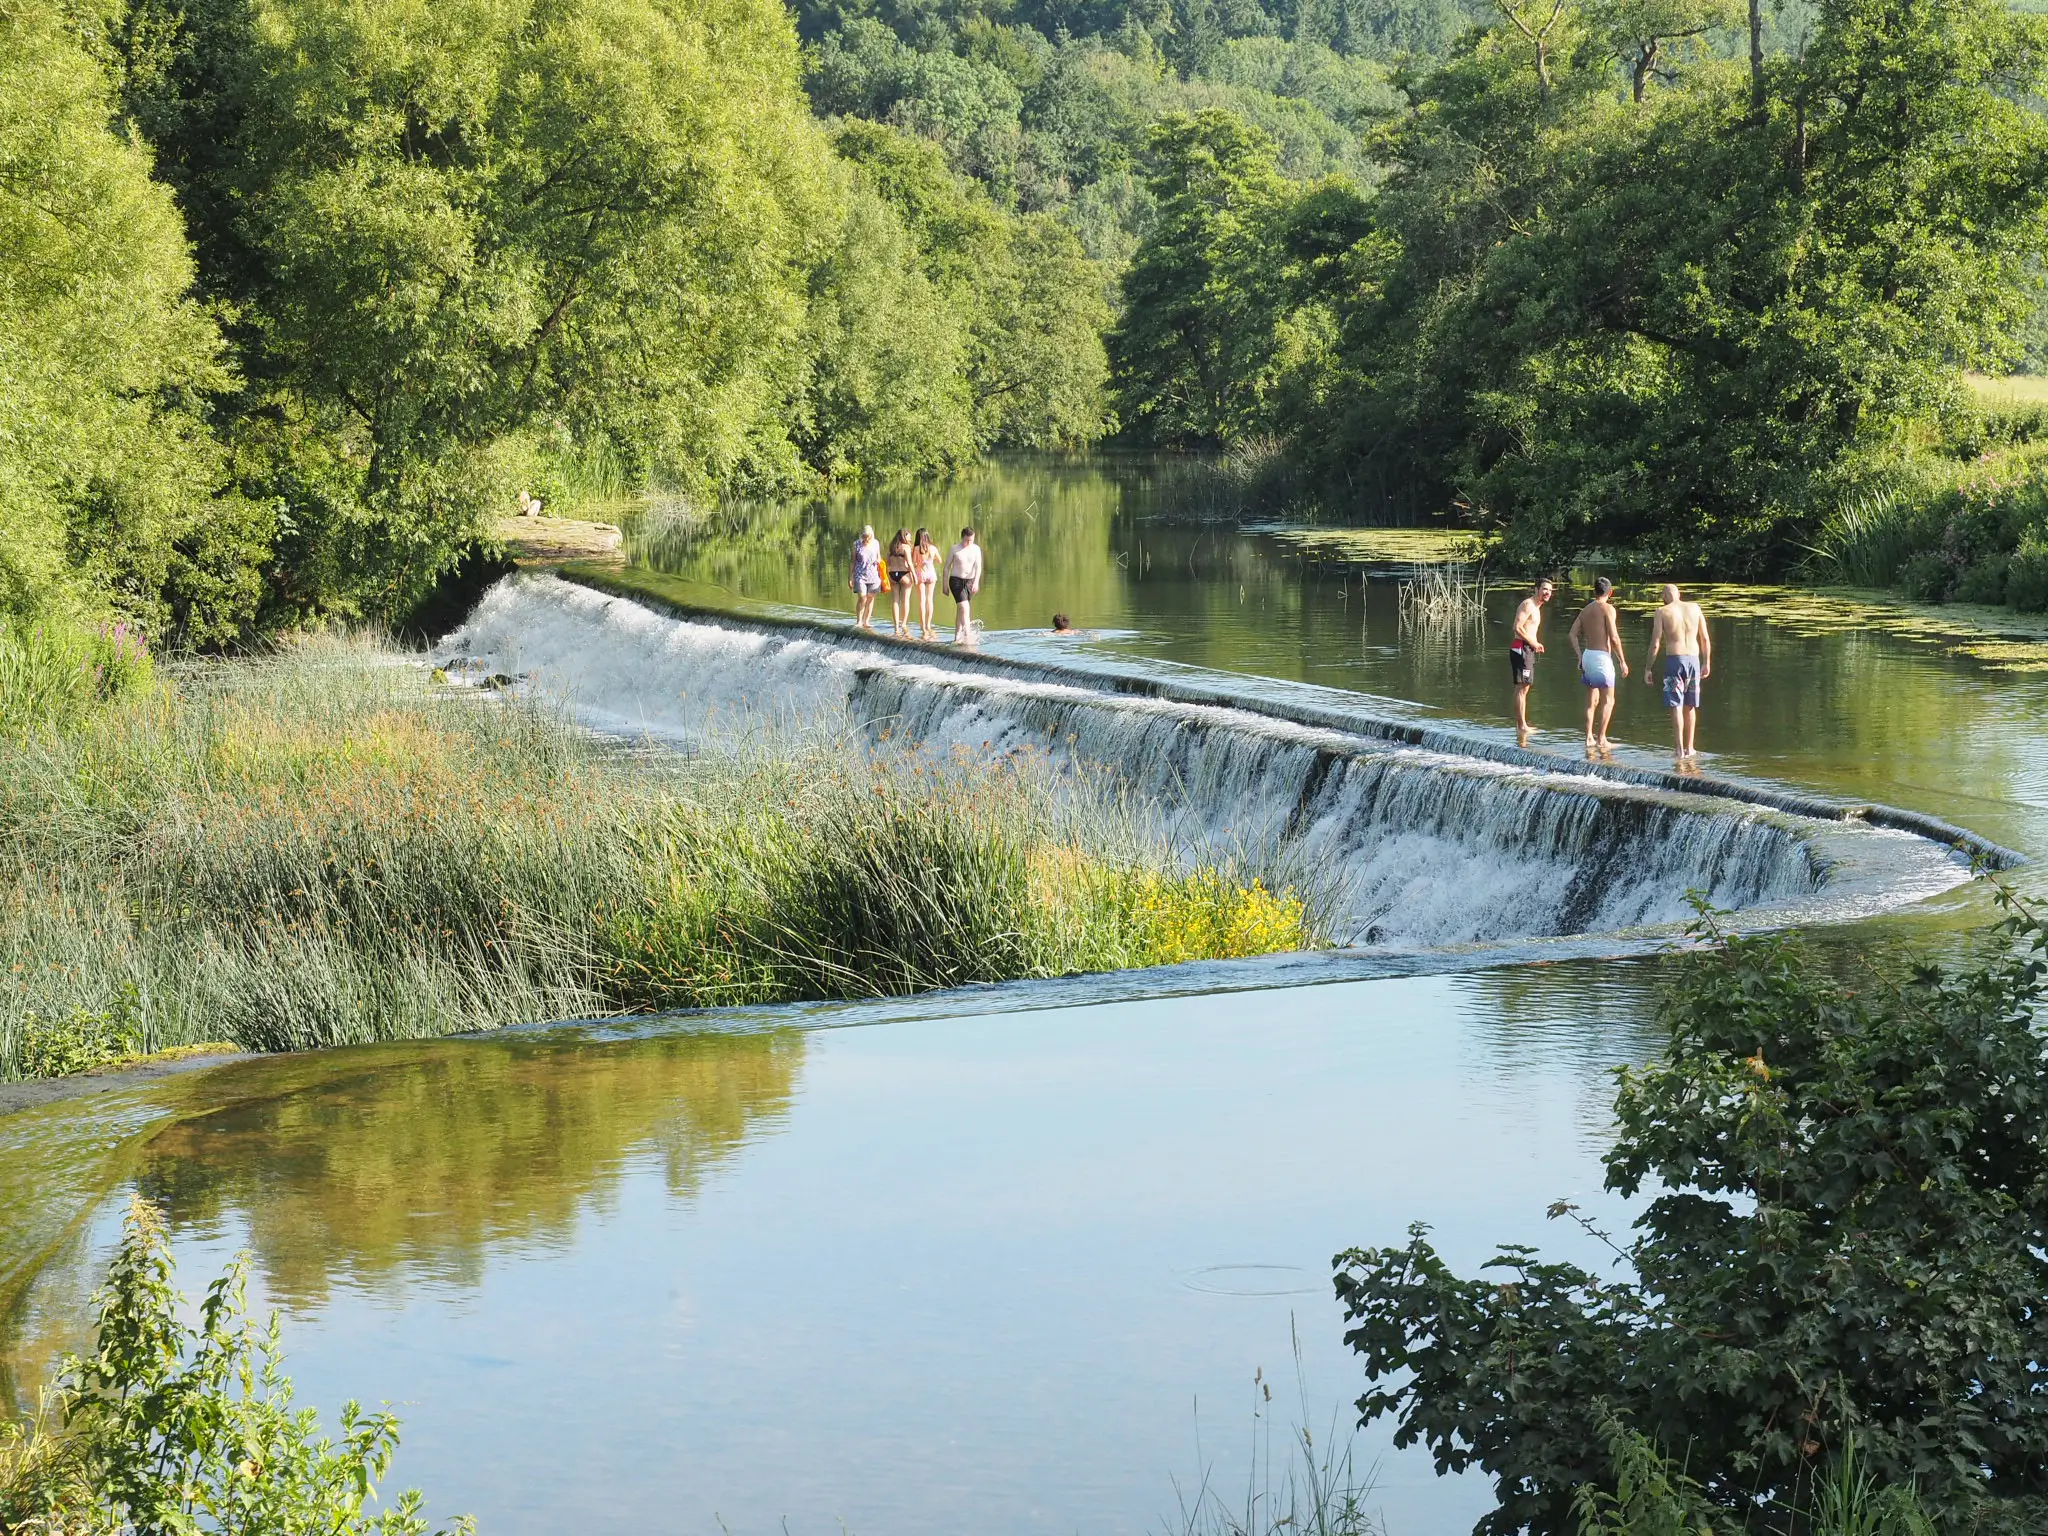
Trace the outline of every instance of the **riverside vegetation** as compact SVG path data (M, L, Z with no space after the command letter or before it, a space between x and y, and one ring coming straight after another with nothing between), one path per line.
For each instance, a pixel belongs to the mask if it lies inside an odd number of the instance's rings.
M187 1322L165 1233L154 1207L134 1201L98 1305L90 1356L69 1360L35 1415L22 1422L0 1421L0 1530L27 1536L115 1536L204 1531L229 1536L318 1531L338 1536L428 1536L419 1493L407 1491L386 1510L366 1511L398 1445L398 1421L388 1412L363 1413L353 1401L341 1409L339 1443L321 1434L316 1412L294 1406L292 1382L282 1372L278 1323L258 1332L245 1312L246 1258L210 1286L195 1323ZM466 1536L474 1526L460 1519L439 1536Z
M2048 924L2007 892L2008 915L1971 962L1893 974L1853 957L1835 967L1786 936L1738 940L1682 961L1666 1012L1672 1041L1660 1060L1620 1072L1606 1185L1625 1196L1655 1190L1609 1276L1509 1246L1472 1279L1455 1275L1418 1227L1407 1245L1340 1254L1336 1284L1373 1387L1358 1404L1365 1418L1394 1417L1398 1443L1428 1443L1442 1469L1477 1468L1494 1478L1499 1505L1478 1527L1483 1536L1580 1532L2024 1533L2048 1526L2048 1336L2037 1300L2048 1286Z
M764 738L751 754L695 758L601 741L545 708L438 684L365 641L308 640L268 657L156 675L110 635L98 676L69 645L0 647L15 672L47 680L7 699L0 754L0 1076L79 1068L117 1055L222 1039L256 1051L299 1048L640 1009L908 993L933 987L1301 948L1316 940L1315 913L1295 888L1212 862L1189 867L1112 788L1059 775L1047 760L1019 756L984 765L901 754L881 761L842 737Z

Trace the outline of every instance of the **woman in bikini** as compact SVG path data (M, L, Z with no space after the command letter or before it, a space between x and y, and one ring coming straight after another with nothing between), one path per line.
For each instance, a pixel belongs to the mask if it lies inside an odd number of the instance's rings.
M886 566L892 604L893 633L900 637L907 633L913 578L911 551L911 537L908 529L899 528L888 548Z
M920 638L930 641L935 639L934 618L934 601L939 572L939 553L928 528L919 527L911 551L911 567L916 585Z
M855 592L857 600L856 624L859 628L872 629L873 604L882 584L881 566L882 550L871 526L864 526L859 537L853 546L849 586Z

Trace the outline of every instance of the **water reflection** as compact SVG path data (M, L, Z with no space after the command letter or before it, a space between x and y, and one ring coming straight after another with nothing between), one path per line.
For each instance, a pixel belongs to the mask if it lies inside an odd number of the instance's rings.
M558 1246L572 1241L581 1215L607 1207L628 1159L658 1163L671 1197L687 1200L754 1136L772 1132L792 1102L804 1057L804 1035L788 1030L764 1034L656 1037L628 1051L576 1040L463 1041L366 1062L336 1062L332 1073L277 1097L259 1097L171 1125L152 1139L136 1173L137 1188L166 1209L173 1230L220 1230L229 1211L241 1214L269 1296L299 1311L319 1305L339 1280L388 1293L411 1280L474 1285L489 1255L510 1245Z

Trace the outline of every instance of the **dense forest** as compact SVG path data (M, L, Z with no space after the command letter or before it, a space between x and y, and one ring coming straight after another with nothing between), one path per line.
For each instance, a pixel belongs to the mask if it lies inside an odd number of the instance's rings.
M1461 515L1533 559L1607 547L1687 568L1782 569L1825 512L1884 466L1954 435L1962 368L2010 369L2048 339L2037 302L2048 239L2047 21L1988 0L1487 0L798 0L483 0L457 7L355 0L22 0L1 9L0 490L0 614L130 621L161 646L218 647L307 620L402 617L528 487L563 505L592 471L703 496L945 472L989 450L1123 440L1183 448L1278 443L1332 516Z

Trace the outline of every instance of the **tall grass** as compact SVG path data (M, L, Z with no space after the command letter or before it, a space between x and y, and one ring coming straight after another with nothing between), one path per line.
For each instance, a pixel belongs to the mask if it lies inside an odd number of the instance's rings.
M1055 783L1049 763L1022 757L990 762L867 757L847 738L763 738L745 755L689 758L597 739L546 708L445 686L367 641L323 638L253 661L207 665L0 736L0 1034L0 1076L205 1040L284 1050L640 1009L905 993L938 986L1297 948L1312 936L1304 902L1233 868L1190 867L1114 795Z
M1285 1430L1285 1450L1275 1451L1272 1389L1261 1370L1254 1378L1249 1459L1244 1487L1227 1497L1206 1471L1192 1493L1182 1491L1169 1536L1384 1536L1384 1525L1366 1507L1375 1487L1374 1469L1359 1470L1355 1463L1354 1430L1341 1429L1334 1415L1320 1445L1308 1423L1309 1411L1299 1335L1290 1320L1300 1418Z

